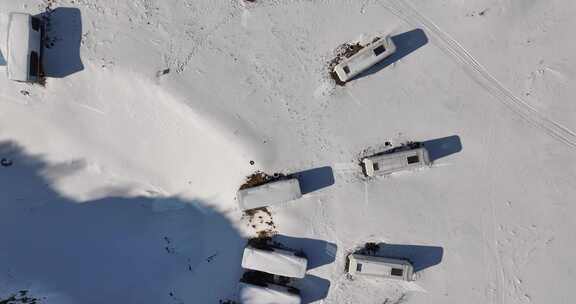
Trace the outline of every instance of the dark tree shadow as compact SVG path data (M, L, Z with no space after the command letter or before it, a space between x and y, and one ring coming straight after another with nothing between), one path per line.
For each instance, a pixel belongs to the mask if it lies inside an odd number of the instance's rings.
M329 290L331 285L329 280L312 275L307 274L304 278L296 281L293 285L300 290L300 294L302 299L302 303L306 304L315 302L323 299L327 297Z
M272 239L273 242L290 249L303 252L306 256L308 260L308 270L310 270L325 265L333 263L336 257L337 245L333 243L322 240L314 239L293 237L284 235L275 235Z
M80 54L80 50L82 37L82 24L81 11L77 8L63 7L59 7L36 16L41 18L45 24L44 45L42 57L43 70L46 77L58 78L62 78L80 71L84 69Z
M0 280L27 289L33 294L34 288L40 286L42 292L57 296L64 294L74 303L176 303L180 301L190 303L217 303L220 298L233 295L242 272L240 264L245 241L228 220L217 212L205 207L201 201L186 202L176 198L156 198L139 197L131 198L111 197L80 203L64 197L53 190L48 179L50 166L38 157L26 154L22 148L11 142L0 142L0 230L2 234L0 256Z
M390 56L379 62L375 65L363 72L359 74L352 79L353 80L368 76L372 74L376 73L394 63L398 61L411 53L420 48L428 43L428 39L425 33L422 29L416 29L397 35L390 37L396 46L396 51Z
M407 245L401 244L396 244L378 243L376 251L368 253L364 248L356 252L363 254L369 254L377 256L400 259L404 259L410 261L414 268L414 271L417 272L438 264L442 261L443 255L443 248L436 246Z
M434 139L422 142L423 146L427 149L428 153L429 153L430 161L434 161L441 158L460 152L462 149L462 145L459 136L455 135L446 137Z
M306 194L312 192L328 187L334 184L334 177L332 168L328 166L324 166L326 167L321 167L298 172L289 175L288 177L294 177L298 179L300 186L302 194Z

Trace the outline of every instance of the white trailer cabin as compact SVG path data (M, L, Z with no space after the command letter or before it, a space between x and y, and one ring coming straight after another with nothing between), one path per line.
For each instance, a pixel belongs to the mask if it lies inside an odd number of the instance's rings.
M267 183L259 186L239 190L237 193L237 198L241 209L246 210L268 206L299 199L302 195L299 182L297 178L291 178Z
M364 275L395 279L407 281L413 281L413 276L414 272L412 264L406 260L381 257L371 256L356 254L352 254L348 256L348 273L355 275Z
M403 151L367 157L362 160L362 165L366 176L371 177L378 175L384 175L399 171L408 170L426 166L430 164L430 161L428 152L424 147Z
M10 13L8 28L7 51L7 74L9 79L22 82L35 82L40 79L41 67L42 37L42 24L41 20L26 13Z
M381 38L367 45L355 54L348 58L344 58L339 64L334 67L334 71L342 82L346 82L392 54L396 51L396 46L390 37L386 36L385 38Z
M296 278L305 278L308 262L306 258L294 252L286 250L275 248L260 249L249 246L247 246L244 250L242 261L242 267L246 269L255 270L281 276Z
M301 304L302 301L297 289L269 283L268 283L263 286L240 282L239 285L239 299L241 304Z

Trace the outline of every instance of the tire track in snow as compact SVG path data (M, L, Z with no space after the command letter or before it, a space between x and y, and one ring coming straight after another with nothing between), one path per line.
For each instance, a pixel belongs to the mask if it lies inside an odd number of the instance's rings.
M491 249L493 258L496 263L490 263L490 265L493 269L492 274L496 284L493 297L496 303L501 304L505 303L504 300L504 292L505 288L504 284L505 280L502 261L502 257L499 251L498 230L498 223L495 206L496 202L495 193L495 187L493 178L489 178L494 174L490 170L490 164L493 164L495 156L493 149L488 149L487 156L484 160L483 170L487 177L488 183L487 193L489 194L489 209L486 216L488 219L489 223L487 223L489 236L490 240L488 241L491 245L484 244L485 249ZM488 124L487 137L485 143L486 147L494 146L494 142L496 134L494 124L492 121ZM488 120L492 120L489 116Z
M384 7L411 25L423 27L426 31L432 35L438 47L447 53L461 65L469 70L472 78L498 100L528 123L542 130L552 137L573 148L576 148L576 133L565 127L559 123L547 117L532 106L515 95L491 74L459 43L448 34L442 30L433 22L420 13L405 1L389 0L384 3L379 3Z

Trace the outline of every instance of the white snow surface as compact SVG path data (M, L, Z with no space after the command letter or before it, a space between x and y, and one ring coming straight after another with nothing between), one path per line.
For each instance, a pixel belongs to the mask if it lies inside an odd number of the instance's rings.
M299 283L304 303L572 303L576 274L575 200L576 196L576 43L573 38L576 5L573 1L453 0L434 1L414 0L258 0L254 2L199 0L18 0L0 1L0 57L6 58L6 31L9 11L40 13L48 3L62 9L53 24L54 46L46 51L45 67L56 76L47 78L46 87L12 82L0 76L0 156L14 163L0 168L0 300L24 288L44 303L212 303L236 297L245 232L235 194L245 177L257 170L288 173L330 166L335 183L310 191L297 203L270 207L276 231L295 239L328 241L336 246L304 247L312 267ZM333 84L326 69L337 45L389 33L405 56L341 87ZM368 241L392 244L395 250L407 250L416 261L417 281L409 283L367 278L348 279L344 271L346 255ZM365 181L357 163L366 151L378 152L385 142L434 141L436 149L450 151L435 159L432 168ZM80 51L81 65L66 53L68 46ZM80 33L76 37L58 29Z

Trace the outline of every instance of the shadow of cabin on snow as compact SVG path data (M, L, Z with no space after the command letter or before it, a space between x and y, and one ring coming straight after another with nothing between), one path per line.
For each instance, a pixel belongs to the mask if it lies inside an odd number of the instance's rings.
M329 280L314 275L308 274L304 278L296 281L293 286L300 290L300 294L302 299L302 303L305 304L313 303L317 301L321 300L327 297L331 284Z
M451 136L429 140L422 142L422 144L428 152L431 163L436 160L462 151L462 144L459 136L454 135Z
M308 261L307 271L319 267L333 263L335 259L337 251L337 245L333 243L324 240L307 238L293 237L279 234L272 237L272 242L278 243L283 247L297 251L301 251L305 254Z
M107 197L81 203L65 197L52 188L51 184L74 172L65 168L66 164L48 164L39 157L27 154L17 143L4 141L0 143L0 211L0 230L2 234L2 247L0 259L8 268L0 270L0 281L9 281L15 290L6 290L6 294L13 294L22 289L28 289L31 297L40 296L53 297L63 293L74 303L152 303L170 303L177 297L187 302L187 298L198 303L217 303L221 297L232 297L242 272L241 261L245 240L225 217L209 208L199 201L186 202L177 198L119 197ZM187 284L176 286L170 284L183 276ZM72 165L77 168L86 162L79 161ZM29 286L42 286L41 292Z
M325 167L320 167L289 174L288 177L297 178L300 185L301 192L303 195L309 193L331 186L335 183L333 171L330 166L323 166Z
M45 77L56 78L62 78L83 70L84 68L80 55L80 51L82 36L82 24L81 11L77 8L63 7L59 7L34 16L41 18L44 22L45 30L43 42L42 64Z
M390 37L396 46L396 51L388 57L349 80L350 81L365 77L374 74L405 57L428 43L428 38L422 29L415 29L410 31Z

